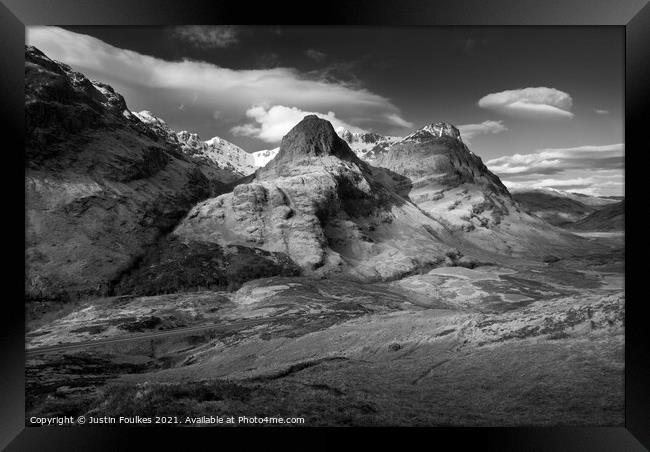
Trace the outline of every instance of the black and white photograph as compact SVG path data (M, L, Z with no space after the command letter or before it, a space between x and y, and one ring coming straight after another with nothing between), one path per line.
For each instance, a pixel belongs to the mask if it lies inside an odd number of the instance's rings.
M25 425L32 427L142 426L191 427L540 427L621 427L625 425L625 32L621 27L315 26L280 25L40 26L25 27L24 105L25 119Z

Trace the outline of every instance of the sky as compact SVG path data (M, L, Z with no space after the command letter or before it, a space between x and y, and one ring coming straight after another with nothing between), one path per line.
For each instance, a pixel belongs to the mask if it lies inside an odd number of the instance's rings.
M306 114L316 114L351 130L402 136L433 122L446 121L460 128L463 140L509 188L550 188L604 196L623 194L623 163L624 35L621 27L299 27L253 26L108 27L27 27L26 40L49 56L96 80L108 83L121 93L132 111L148 110L165 120L172 129L196 132L205 140L218 135L250 152L277 147L283 135Z

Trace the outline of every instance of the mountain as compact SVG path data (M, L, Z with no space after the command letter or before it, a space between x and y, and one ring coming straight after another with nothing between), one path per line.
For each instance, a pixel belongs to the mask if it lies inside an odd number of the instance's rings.
M554 225L563 226L577 221L582 219L596 211L596 208L582 202L579 198L568 193L550 189L533 189L521 190L512 190L512 197L522 208L526 212L541 218Z
M359 162L369 164L374 178L395 194L417 206L423 213L452 233L468 250L477 248L487 252L503 255L518 255L543 256L550 253L565 254L583 243L581 238L555 227L521 208L503 184L463 142L459 130L451 124L440 122L429 124L404 137L386 137L373 133L354 133L339 127L335 132L347 145ZM267 163L262 174L277 164L279 156ZM298 152L296 158L299 163L302 158Z
M208 156L216 161L224 161L228 164L233 166L236 170L243 175L248 175L254 172L256 168L254 164L254 159L250 154L239 147L231 143L224 139L215 136L205 142L208 146Z
M263 150L251 153L250 155L252 155L255 168L259 168L265 166L269 162L276 156L279 151L279 147L273 149L267 150Z
M219 176L223 178L230 174L236 178L250 174L255 171L254 159L250 154L232 143L219 137L214 137L206 141L201 140L197 134L186 131L175 132L168 126L164 120L145 110L133 114L168 141L178 144L183 152L197 161L218 170L227 171Z
M537 256L549 253L564 253L581 243L580 239L524 212L513 199L504 185L463 142L457 128L447 123L434 123L426 126L393 143L373 161L376 166L382 167L407 178L411 182L407 197L427 214L461 236L465 241L484 250L500 254Z
M342 274L363 280L392 279L441 265L471 266L485 254L534 256L569 253L581 244L579 237L558 229L521 210L502 183L463 142L456 127L443 123L430 124L402 138L334 130L330 122L308 115L284 137L279 148L251 154L217 136L204 142L198 135L185 131L176 132L149 111L131 112L122 97L111 88L50 59L33 47L26 47L26 291L28 298L67 299L145 285L162 287L168 274L168 288L199 287L207 280L210 286L225 287L263 276L304 274L319 275ZM236 278L229 272L239 268Z
M600 207L615 204L625 198L621 196L616 196L600 197L587 195L579 193L569 192L562 192L571 198L579 201L586 205L594 207Z
M225 184L238 176L233 172L187 155L170 135L165 123L131 112L122 97L109 86L89 79L65 65L50 59L34 47L25 47L25 127L26 261L26 294L28 298L49 299L67 299L106 292L114 281L135 264L148 247L173 228L196 202L223 192Z
M526 194L540 194L561 199L567 199L578 202L588 207L598 208L604 206L617 203L623 199L623 197L600 197L573 192L569 192L548 187L542 188L517 188L512 190L513 198L515 195Z
M341 138L345 140L357 156L369 163L373 163L378 156L385 152L392 143L400 139L399 137L385 136L375 133L366 133L352 132L344 128L340 127L335 130Z
M567 226L571 229L581 231L624 231L625 207L625 200L614 204L610 204L592 213L588 216Z
M623 201L625 198L625 196L603 196L599 198L602 199L619 201Z
M601 209L612 207L621 201L621 197L598 197L577 193L567 192L550 188L538 188L534 189L517 189L512 191L512 196L526 212L533 214L555 225L572 229L571 224L582 220Z
M460 260L460 253L453 246L457 241L442 223L429 217L394 190L395 180L404 183L404 178L384 169L374 168L362 161L336 133L328 121L311 115L306 117L283 138L277 156L263 168L258 170L251 182L237 185L232 192L199 203L175 230L174 235L183 239L211 242L224 246L237 245L286 254L307 274L318 275L343 274L361 279L391 279L425 268Z

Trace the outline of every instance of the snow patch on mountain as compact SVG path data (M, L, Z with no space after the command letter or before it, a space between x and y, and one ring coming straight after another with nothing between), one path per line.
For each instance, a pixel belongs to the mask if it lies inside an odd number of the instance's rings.
M266 150L261 150L250 154L253 158L254 164L256 168L264 167L272 160L273 160L279 151L280 147L275 147L277 148Z
M368 132L363 133L357 132L352 132L342 127L338 127L335 131L342 139L346 141L349 146L358 157L371 163L381 154L385 152L392 144L400 140L400 137L392 136L384 136L376 133Z
M254 172L257 167L253 156L234 144L222 138L216 136L206 141L201 140L198 134L185 131L175 132L168 126L166 122L149 111L145 110L133 114L141 121L146 124L160 136L164 139L178 144L184 153L193 157L210 161L222 169L227 169L235 172L242 176L248 175Z
M138 112L133 112L133 115L139 119L142 123L146 124L159 135L164 138L172 141L176 141L174 132L167 124L164 120L156 116L151 112L147 110L145 110Z

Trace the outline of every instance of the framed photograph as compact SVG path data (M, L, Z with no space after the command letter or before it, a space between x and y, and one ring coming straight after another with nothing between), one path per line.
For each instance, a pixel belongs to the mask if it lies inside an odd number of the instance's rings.
M634 231L644 222L628 205L643 196L644 164L633 160L645 147L650 61L650 9L646 1L550 3L466 0L458 2L331 2L307 6L202 1L155 3L2 0L2 115L6 125L7 197L11 204L13 258L25 260L6 281L16 293L5 299L0 445L8 450L136 449L135 437L177 448L255 428L285 436L308 432L312 441L336 444L330 433L368 427L411 432L493 450L647 450L650 434L645 299L634 290L644 269L629 263L645 239Z

